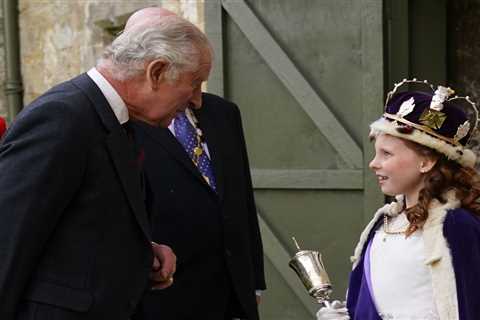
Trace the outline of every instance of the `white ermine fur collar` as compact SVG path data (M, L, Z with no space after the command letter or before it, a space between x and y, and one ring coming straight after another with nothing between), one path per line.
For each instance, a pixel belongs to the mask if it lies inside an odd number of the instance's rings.
M425 264L430 266L432 276L433 292L436 307L441 320L458 320L458 304L455 277L448 244L443 234L443 224L448 210L460 207L460 202L455 195L455 191L452 190L445 193L444 198L447 202L443 204L439 201L435 199L430 204L428 217L422 229L425 249ZM354 254L351 258L353 265L353 269L357 266L363 249L366 244L368 236L377 222L385 214L392 217L396 216L404 210L404 196L401 195L396 197L396 201L387 204L378 210L361 234L359 242L354 250Z
M394 201L385 205L376 211L372 220L367 225L361 234L359 241L354 251L354 255L350 259L353 264L353 268L355 267L360 257L363 248L371 231L379 219L385 214L390 217L394 217L400 214L404 210L405 204L403 195L397 195ZM436 199L433 199L430 205L429 214L424 226L424 230L433 225L443 224L446 212L450 209L457 208L460 206L460 201L455 197L455 193L453 190L446 192L444 197L447 201L444 205Z

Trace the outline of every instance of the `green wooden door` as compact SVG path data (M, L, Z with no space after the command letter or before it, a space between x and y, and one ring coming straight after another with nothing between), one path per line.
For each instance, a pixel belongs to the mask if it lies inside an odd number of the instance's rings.
M394 83L404 78L428 79L431 84L447 84L447 48L448 44L447 37L447 0L384 0L384 9L385 15L384 19L385 49L386 54L385 61L386 78L389 91Z
M368 140L368 124L379 116L382 109L383 85L382 0L211 0L205 2L206 30L215 47L216 61L207 91L216 93L236 102L241 108L265 250L268 291L264 295L260 310L262 319L312 319L317 308L287 263L295 248L289 237L295 236L304 248L318 250L322 253L334 287L334 297L344 299L350 266L349 258L363 226L383 200L373 176L367 171L372 147Z

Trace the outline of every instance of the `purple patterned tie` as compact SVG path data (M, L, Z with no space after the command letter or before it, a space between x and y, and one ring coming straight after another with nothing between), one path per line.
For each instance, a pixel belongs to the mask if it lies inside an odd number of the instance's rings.
M211 162L202 145L196 129L190 122L185 113L186 112L177 113L174 123L175 136L184 148L204 178L214 191L216 191L216 183Z

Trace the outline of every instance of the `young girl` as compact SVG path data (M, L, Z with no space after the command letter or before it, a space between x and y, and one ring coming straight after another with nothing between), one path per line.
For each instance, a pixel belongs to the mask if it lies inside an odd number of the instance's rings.
M439 86L435 92L408 91L396 93L403 84L420 83L414 79L401 81L388 96L384 115L378 120L371 124L371 136L375 144L375 156L370 165L384 194L395 196L396 200L379 209L362 234L354 253L346 306L335 302L332 307L319 309L317 320L337 319L378 320L382 319L403 320L467 320L480 319L480 204L476 201L480 196L480 177L474 169L476 157L467 145L476 128L478 115L475 105L467 98L449 97L454 93L451 89ZM463 100L467 108L459 108Z

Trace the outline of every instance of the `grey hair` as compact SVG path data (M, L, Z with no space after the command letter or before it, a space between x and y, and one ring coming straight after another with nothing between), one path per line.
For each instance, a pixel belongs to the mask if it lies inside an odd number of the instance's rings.
M160 19L152 23L134 26L123 31L105 50L101 59L98 61L97 66L104 67L108 69L113 77L118 80L125 80L133 77L144 71L145 62L163 58L168 64L165 76L166 80L176 80L180 72L195 71L199 66L201 54L206 50L213 59L213 51L210 43L204 34L194 25L184 19L174 16L168 16Z

